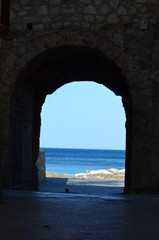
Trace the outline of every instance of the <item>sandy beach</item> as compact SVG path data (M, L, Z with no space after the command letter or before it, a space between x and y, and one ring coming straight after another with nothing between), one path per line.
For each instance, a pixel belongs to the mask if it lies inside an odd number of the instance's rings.
M87 170L86 173L81 173L74 175L76 176L71 176L59 173L52 173L46 172L46 178L72 178L79 179L77 178L84 179L90 179L113 180L124 180L125 176L125 170L111 169L107 169L109 170L103 170L93 171Z

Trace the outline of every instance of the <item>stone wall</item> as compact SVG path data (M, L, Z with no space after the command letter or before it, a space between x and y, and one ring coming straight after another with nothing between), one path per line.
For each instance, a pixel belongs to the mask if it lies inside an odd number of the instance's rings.
M127 117L127 124L132 126L129 135L129 140L127 144L131 149L131 153L129 153L129 175L131 175L131 183L129 189L153 189L151 188L159 189L159 165L158 161L159 151L158 142L159 132L158 121L159 117L158 102L157 97L159 93L158 56L157 52L159 47L159 5L158 0L111 0L107 1L101 0L53 0L16 0L11 2L10 21L10 39L4 43L3 54L2 77L2 99L3 117L2 121L3 129L3 158L2 162L3 170L3 184L7 185L8 174L10 141L9 143L10 129L10 123L11 103L13 96L22 99L26 106L25 117L25 148L30 149L28 153L24 151L24 162L29 162L30 167L26 171L29 177L29 169L35 167L34 154L38 154L38 138L39 124L34 134L32 121L28 119L32 119L34 115L33 101L35 93L35 85L32 78L24 77L24 68L29 65L30 76L34 75L41 63L38 56L52 49L64 46L78 46L90 49L95 49L102 53L119 67L127 83L132 102L131 110L129 110L131 116ZM45 96L40 96L41 93L37 91L37 95L40 100L34 105L40 109ZM54 81L56 86L52 86L52 91L68 81ZM32 152L32 144L36 143L36 150ZM37 57L36 63L32 64L30 63ZM50 84L46 78L44 85ZM40 121L37 113L36 120ZM44 55L45 64L48 65ZM26 99L29 99L30 105L28 104ZM127 101L126 106L130 105Z
M45 166L45 151L40 151L39 154L39 156L36 164L38 169L38 173L39 181L43 180L44 179L46 175Z
M2 38L5 39L8 37L9 25L9 16L10 8L9 3L11 2L7 0L7 1L0 2L0 200L2 196L1 190L2 184L2 165L3 167L2 160L2 146L3 142L2 139L2 59Z
M2 118L1 120L2 116L1 105L0 103L0 199L2 198L1 187L2 186L1 179L1 171L2 171L1 167L2 169L1 164L1 156L2 150L1 152L2 140L2 135L1 122ZM1 37L0 40L0 101L1 103L1 89L2 91L1 86Z
M111 0L107 1L101 0L77 0L79 1L71 0L60 0L50 1L46 0L42 1L32 0L28 0L24 1L20 0L16 0L10 4L12 4L11 9L11 28L15 31L25 31L27 27L31 30L31 23L33 29L40 32L54 30L61 28L82 28L91 31L100 29L105 32L111 25L115 27L115 25L125 25L129 24L135 30L147 30L157 24L158 20L157 16L158 8L158 0L131 0L127 1L123 0Z

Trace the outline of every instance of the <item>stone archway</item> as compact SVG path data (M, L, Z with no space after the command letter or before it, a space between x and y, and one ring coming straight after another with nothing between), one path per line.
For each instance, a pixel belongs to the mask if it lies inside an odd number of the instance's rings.
M64 84L74 81L79 81L83 80L92 81L103 84L116 94L121 96L126 113L127 122L126 126L127 130L126 157L126 168L125 191L127 192L131 187L131 176L130 172L131 168L131 121L132 107L131 98L127 82L120 68L111 60L106 57L104 53L94 48L79 46L64 46L50 49L43 52L34 57L23 69L20 73L17 80L12 98L13 105L18 104L19 108L22 106L21 108L24 114L23 123L24 124L22 152L23 160L21 166L23 165L23 176L21 176L22 185L34 189L38 188L37 174L36 161L38 156L39 150L40 122L40 116L41 108L45 99L46 95L51 93ZM15 151L15 147L12 147L13 150L12 157ZM19 174L22 172L22 166L19 170ZM10 175L11 181L15 178Z

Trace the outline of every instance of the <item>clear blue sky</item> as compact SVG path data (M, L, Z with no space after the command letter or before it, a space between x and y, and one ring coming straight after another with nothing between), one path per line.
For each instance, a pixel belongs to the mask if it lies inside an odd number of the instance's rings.
M106 149L125 149L125 112L122 104L121 97L116 95L108 89L102 85L97 83L84 81L85 82L73 82L65 85L60 88L51 95L48 95L42 109L41 117L42 121L41 130L40 147L70 148Z

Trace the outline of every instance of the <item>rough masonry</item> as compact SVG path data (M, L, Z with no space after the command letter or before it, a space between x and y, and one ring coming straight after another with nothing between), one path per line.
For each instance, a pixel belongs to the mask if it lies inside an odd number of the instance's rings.
M3 41L2 54L3 59L2 66L2 180L2 186L21 185L25 188L38 189L36 161L38 157L40 129L40 116L41 108L47 94L51 93L64 84L73 81L80 81L85 79L103 84L117 95L121 95L126 114L126 129L127 133L126 150L126 167L125 192L159 192L159 128L158 124L159 120L159 67L159 0L49 0L15 0L11 2L10 15L10 36Z

